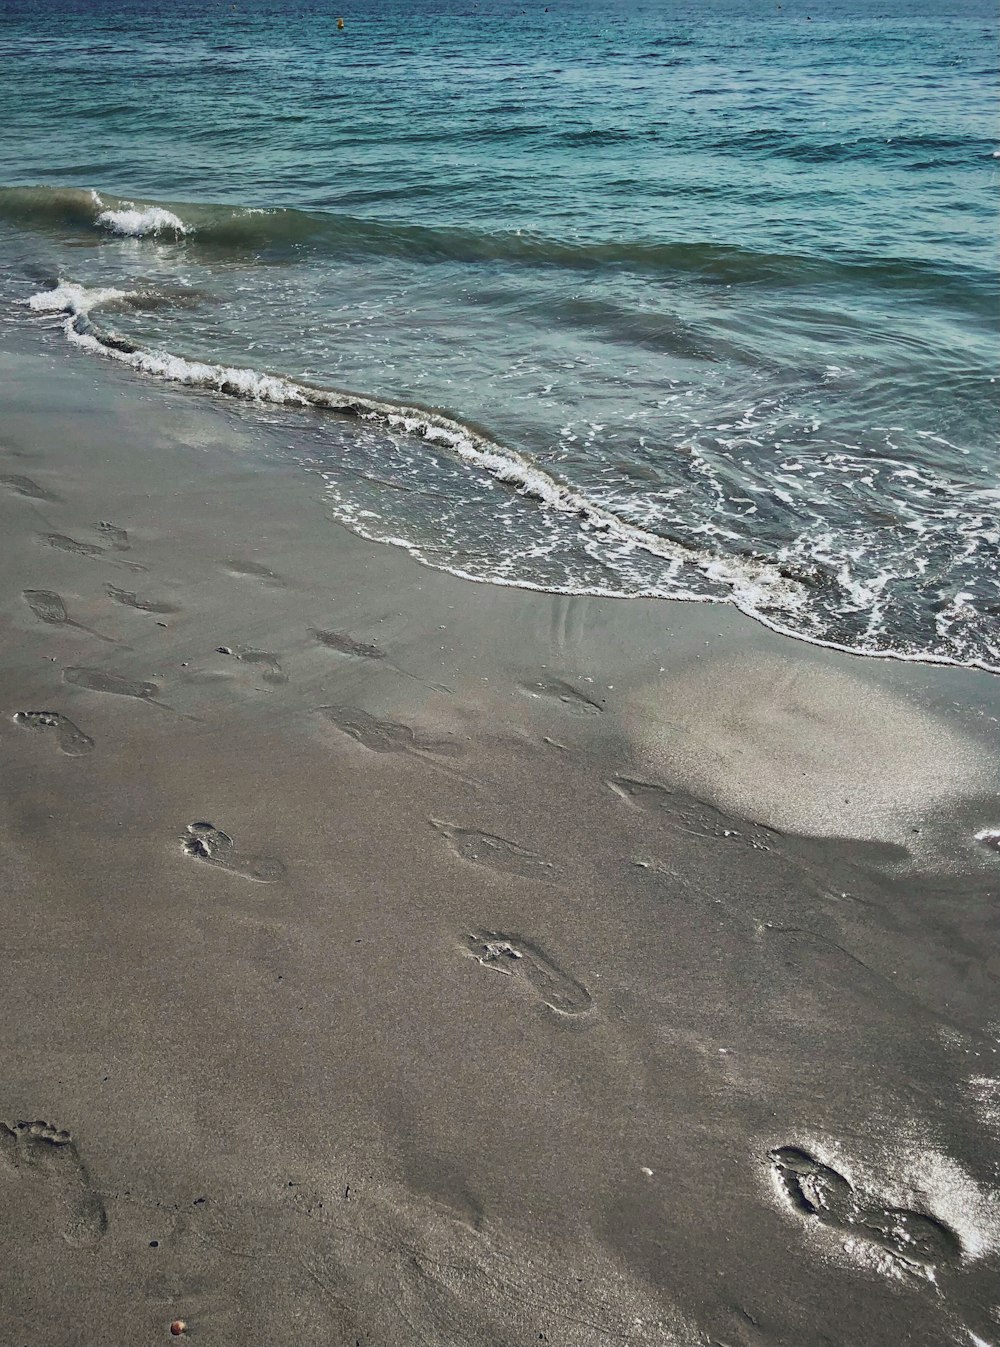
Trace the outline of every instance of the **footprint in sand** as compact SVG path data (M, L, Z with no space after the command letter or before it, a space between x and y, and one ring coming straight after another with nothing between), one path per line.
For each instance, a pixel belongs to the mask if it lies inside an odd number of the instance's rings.
M256 579L270 585L280 586L284 583L275 573L263 566L253 562L234 559L227 559L221 563L228 573L234 577Z
M55 494L45 489L28 477L15 474L0 474L0 484L8 490L26 498L43 502L53 502L59 499Z
M374 643L360 642L349 636L340 633L315 629L311 629L311 633L316 641L328 648L349 656L374 660L383 660L387 658L386 652Z
M474 864L487 866L493 869L525 878L555 881L560 873L557 866L510 840L477 830L464 828L432 818L430 824L444 836L452 852L461 859Z
M93 526L97 532L101 534L112 549L120 551L130 550L131 545L128 534L125 530L107 521L100 521Z
M779 836L771 830L750 822L731 818L709 804L663 786L623 777L615 777L606 783L611 790L623 800L635 807L658 815L666 822L696 837L739 841L755 850L770 850Z
M273 858L258 856L242 856L237 853L232 837L208 822L200 821L188 824L182 841L185 854L236 875L261 883L274 883L283 878L285 871L283 863Z
M132 679L122 675L97 669L74 667L63 669L63 679L66 683L92 691L142 700L185 719L197 721L198 717L180 711L157 698L159 687L155 682Z
M566 681L558 679L519 684L520 690L533 699L541 699L557 701L568 710L580 714L593 715L601 713L604 709L601 704Z
M277 658L273 653L242 646L232 647L222 646L217 648L217 653L227 655L252 666L262 667L261 677L263 681L273 685L280 685L288 682L288 677L284 672Z
M179 613L180 609L168 603L141 599L134 593L121 590L111 585L106 585L105 592L115 602L139 611L161 615L169 615Z
M770 1152L770 1159L777 1184L790 1205L802 1218L816 1221L841 1235L864 1241L882 1251L892 1269L932 1278L937 1267L958 1264L963 1250L957 1235L943 1223L928 1215L906 1208L890 1208L863 1199L845 1176L798 1147L781 1147Z
M66 535L54 533L40 536L42 542L54 549L90 559L105 561L112 565L135 571L144 571L146 568L138 563L112 557L107 550L97 545L78 541Z
M387 652L373 642L359 641L343 633L312 628L309 632L317 642L328 649L349 657L374 661L383 661L387 668L402 676L416 681L443 693L451 694L452 690L446 686L423 678L403 668L388 658Z
M22 711L16 713L13 718L15 722L24 729L37 731L54 730L57 746L67 756L84 756L94 749L94 741L80 730L72 721L58 712L46 711Z
M159 691L158 685L150 681L134 680L118 674L90 668L71 667L63 670L63 681L93 691L153 701Z
M461 752L460 746L447 740L432 740L418 736L411 727L404 724L376 717L360 708L341 706L324 706L316 709L328 720L340 730L369 750L376 753L403 752L437 755L453 755Z
M70 618L64 602L59 594L52 591L24 590L22 597L34 616L41 622L52 625L63 625L78 629L109 643L115 643L112 638Z
M465 945L469 952L483 967L504 975L522 979L530 985L548 1007L561 1014L569 1016L583 1015L593 1009L594 1003L587 989L562 969L537 946L521 937L492 932L485 932L466 936Z
M94 1191L76 1145L70 1133L55 1128L43 1121L19 1121L12 1124L0 1123L0 1157L17 1176L37 1176L53 1190L66 1210L66 1224L63 1235L67 1242L78 1247L88 1247L97 1243L106 1232L107 1218L104 1204L98 1193Z
M94 559L99 559L105 557L105 550L97 545L77 541L65 535L57 534L43 535L42 540L52 548L73 554Z

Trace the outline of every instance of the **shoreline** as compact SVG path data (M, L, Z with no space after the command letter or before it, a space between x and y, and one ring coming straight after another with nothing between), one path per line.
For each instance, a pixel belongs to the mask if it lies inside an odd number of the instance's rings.
M287 465L288 427L14 333L0 350L8 413L0 445L4 647L0 728L8 1054L1 1111L10 1217L3 1229L7 1332L22 1342L157 1342L179 1316L205 1341L299 1343L806 1343L831 1327L846 1344L988 1340L1000 1246L990 1088L997 1062L993 943L997 856L975 833L1000 826L996 675L826 652L715 605L561 596L463 581L332 523L314 477ZM794 1197L823 1171L841 1177L810 1213ZM12 719L46 710L55 724Z
M355 506L337 521L366 541L403 548L417 561L462 580L555 595L727 605L777 635L848 656L977 671L1000 677L1000 667L985 658L944 654L939 650L921 652L891 645L869 648L810 633L779 612L782 603L794 610L804 604L810 583L796 562L735 554L723 555L652 532L531 459L484 428L449 411L415 402L401 402L371 394L310 384L290 376L248 366L220 364L149 349L96 326L91 312L107 304L143 299L143 290L87 287L61 280L54 286L18 301L21 306L58 321L69 345L135 372L139 377L264 408L341 416L363 429L371 425L386 433L401 433L434 446L442 442L458 462L475 467L489 483L547 506L553 528L574 517L600 536L659 560L672 580L687 567L680 593L669 593L658 585L632 592L579 584L571 586L531 579L507 580L496 574L477 575L456 560L441 565L426 559L427 545L390 532L383 537L364 521L372 512ZM330 463L315 469L330 488L336 488L336 473ZM698 585L722 585L723 593L700 593ZM963 594L952 600L958 618ZM292 426L289 433L302 435L302 428Z

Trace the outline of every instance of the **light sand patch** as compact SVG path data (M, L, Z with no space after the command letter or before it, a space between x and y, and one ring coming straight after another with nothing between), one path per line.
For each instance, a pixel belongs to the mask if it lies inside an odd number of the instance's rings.
M988 766L977 744L940 718L868 677L811 661L756 654L738 659L696 665L674 677L643 688L632 698L625 720L637 763L648 778L675 784L730 811L783 830L906 842L935 807L987 784Z

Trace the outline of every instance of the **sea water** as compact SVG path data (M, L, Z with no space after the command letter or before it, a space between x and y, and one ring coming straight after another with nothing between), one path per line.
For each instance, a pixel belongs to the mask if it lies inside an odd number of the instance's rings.
M782 632L859 652L1000 668L1000 503L997 335L998 60L993 5L976 0L781 0L549 0L548 4L478 0L219 0L215 3L21 0L0 7L0 323L27 325L38 343L69 341L75 358L112 359L142 378L201 388L285 424L291 462L313 474L334 519L368 537L406 547L425 563L482 581L573 592L731 602Z

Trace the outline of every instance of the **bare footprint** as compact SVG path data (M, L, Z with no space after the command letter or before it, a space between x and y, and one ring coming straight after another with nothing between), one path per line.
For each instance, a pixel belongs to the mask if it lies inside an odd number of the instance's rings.
M84 756L94 749L94 741L80 730L72 721L58 712L46 711L24 711L15 713L13 720L24 729L39 731L55 729L57 747L67 756Z
M311 634L321 644L340 653L355 657L377 660L387 659L386 652L374 643L359 642L346 635L330 631L311 629Z
M182 610L168 603L141 599L134 593L124 591L108 584L105 588L106 593L113 601L136 610L153 614L165 615L176 614Z
M237 853L232 837L208 822L199 821L187 825L182 841L185 854L232 873L259 883L275 883L285 876L285 865L276 859L260 856L242 856Z
M95 560L103 560L109 564L135 571L145 571L145 567L137 563L114 558L103 548L97 545L78 541L66 535L54 533L40 536L43 542L54 549Z
M36 618L44 623L52 625L65 625L85 632L109 643L115 643L112 638L70 618L62 597L53 591L27 590L22 592L22 597Z
M101 521L93 526L114 550L123 551L130 550L130 543L128 533L123 529L107 521Z
M190 720L198 718L179 711L158 699L159 687L155 682L132 679L115 673L91 668L71 667L63 670L63 678L66 683L93 691L142 700Z
M104 558L106 554L104 549L96 545L77 541L65 535L52 533L44 535L42 540L49 546L57 550L93 559L99 559Z
M311 629L311 633L315 640L327 648L350 657L376 661L384 661L386 666L402 676L421 683L436 690L450 695L453 691L446 686L423 678L403 668L388 658L387 652L373 642L359 641L345 634L325 630Z
M55 494L42 487L30 478L25 476L14 474L0 474L0 484L11 492L29 499L44 502L53 502L59 499Z
M376 717L359 708L339 706L318 707L321 714L341 731L372 752L380 753L413 751L417 746L413 728L400 723Z
M962 1253L961 1242L951 1229L931 1216L906 1208L892 1208L868 1201L860 1196L846 1177L798 1147L781 1147L770 1152L772 1168L779 1187L793 1209L804 1218L814 1220L844 1235L862 1240L877 1247L886 1256L890 1269L932 1277L937 1266L958 1264Z
M322 715L340 730L369 750L376 753L408 752L420 755L454 755L462 751L460 746L448 740L431 740L418 736L411 727L401 723L379 718L359 708L340 706L317 707Z
M11 1125L0 1122L0 1156L17 1176L37 1176L53 1189L66 1210L66 1226L62 1235L67 1242L77 1247L89 1247L97 1243L107 1231L107 1217L103 1200L93 1188L71 1133L54 1128L44 1121L19 1121Z
M553 679L520 684L519 687L524 694L534 699L544 699L557 701L569 710L577 713L590 715L599 714L603 711L602 705L566 681L558 679Z
M464 828L431 818L431 825L444 836L453 853L463 860L525 878L555 881L559 873L558 867L534 853L507 839L476 830Z
M262 667L261 677L265 682L275 685L280 685L288 682L288 677L284 672L277 658L273 653L242 646L235 647L218 647L217 653L228 655L249 665Z
M131 679L121 675L90 668L71 667L63 670L63 678L65 682L91 690L144 700L154 700L159 691L158 685L154 682Z
M623 777L615 777L607 782L608 787L623 800L637 808L659 815L666 822L696 837L739 841L755 850L770 850L776 839L776 834L766 828L748 821L733 819L709 804L663 786Z
M486 932L468 935L465 942L467 949L483 967L505 975L524 979L552 1010L564 1015L579 1016L593 1010L594 1002L588 990L551 960L539 947L519 936Z
M241 578L250 578L259 580L272 585L280 586L284 583L275 573L263 566L253 562L236 559L227 559L221 563L230 575Z

